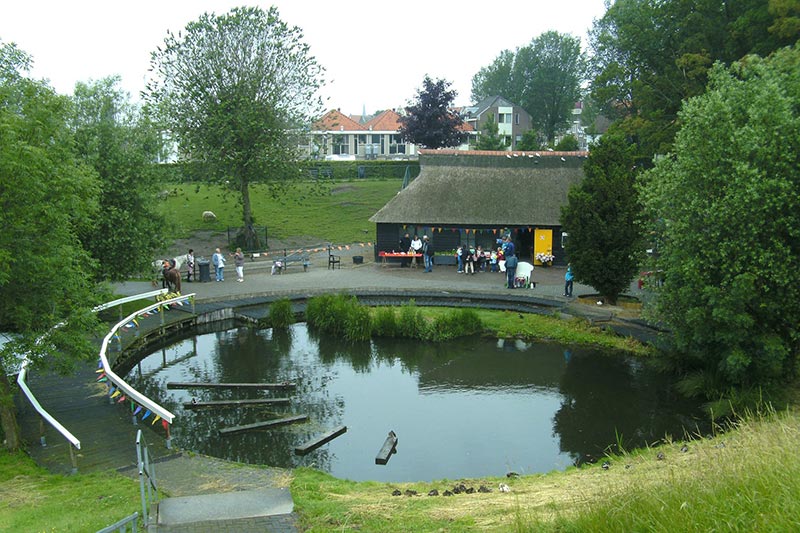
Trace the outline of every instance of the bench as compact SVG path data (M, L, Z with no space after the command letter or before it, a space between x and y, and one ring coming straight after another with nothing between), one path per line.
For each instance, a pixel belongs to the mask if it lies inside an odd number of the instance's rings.
M273 261L272 274L282 274L285 269L292 264L302 264L304 273L310 264L309 252L301 251L294 252L287 254L285 249L283 257L276 257Z

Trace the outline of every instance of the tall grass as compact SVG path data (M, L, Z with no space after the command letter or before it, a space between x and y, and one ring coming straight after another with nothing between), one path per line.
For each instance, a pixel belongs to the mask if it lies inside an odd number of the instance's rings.
M270 310L269 317L270 325L274 328L285 328L294 323L295 319L294 313L292 310L291 301L287 298L282 298L270 304Z

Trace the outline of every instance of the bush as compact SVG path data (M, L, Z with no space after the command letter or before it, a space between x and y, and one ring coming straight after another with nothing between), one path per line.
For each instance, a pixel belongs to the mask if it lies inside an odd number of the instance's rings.
M372 335L372 327L371 314L369 308L360 305L354 297L352 298L353 305L349 305L346 310L344 322L344 338L350 341L366 341L370 339Z
M422 315L420 309L415 306L415 302L412 298L408 303L401 306L398 326L401 331L401 336L411 338L424 340L430 337L430 333L428 324Z
M431 329L432 333L432 340L439 342L463 336L473 335L481 332L483 328L483 324L476 312L472 309L458 309L451 311L436 318Z
M393 308L389 307L384 307L376 309L373 319L373 331L376 336L385 337L396 337L402 335L402 328L400 328L396 314Z
M295 319L291 306L291 301L287 298L282 298L272 303L270 307L270 323L273 328L285 328L294 323Z
M312 326L331 334L343 337L349 340L365 340L370 338L372 333L371 317L368 308L362 307L354 296L342 294L324 295L309 299L306 312L307 322Z

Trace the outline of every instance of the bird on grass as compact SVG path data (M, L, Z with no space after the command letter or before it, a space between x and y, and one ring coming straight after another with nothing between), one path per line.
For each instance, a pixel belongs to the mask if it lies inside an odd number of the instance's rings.
M510 487L506 484L504 483L500 483L498 489L499 487L499 491L502 492L507 493L511 491Z

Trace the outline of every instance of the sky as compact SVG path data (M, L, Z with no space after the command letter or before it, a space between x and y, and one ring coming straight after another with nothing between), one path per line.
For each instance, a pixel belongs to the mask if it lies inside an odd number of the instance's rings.
M401 2L354 0L276 0L270 1L184 0L140 0L136 2L81 0L30 0L4 2L0 10L0 41L13 43L33 57L32 77L47 79L58 93L71 94L77 81L97 80L114 74L122 77L121 87L136 100L144 87L152 51L163 42L168 30L176 32L205 12L222 14L237 6L277 7L284 23L301 28L312 54L325 69L328 82L322 91L326 109L338 109L347 114L371 113L388 108L402 108L415 98L425 76L449 81L458 93L454 105L470 105L471 81L480 68L491 64L501 51L523 46L542 33L553 30L582 38L584 42L594 19L600 18L605 12L604 0L514 0L491 2L436 0L405 0Z

